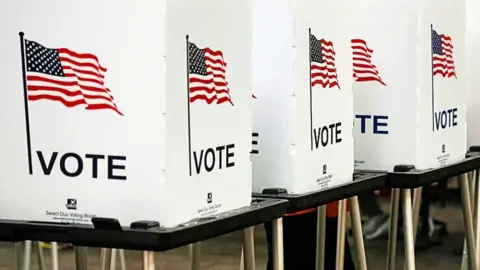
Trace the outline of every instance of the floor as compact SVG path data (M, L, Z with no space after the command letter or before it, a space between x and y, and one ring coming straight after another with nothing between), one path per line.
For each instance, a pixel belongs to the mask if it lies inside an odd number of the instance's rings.
M425 251L416 252L416 263L417 269L427 270L450 269L460 269L461 257L454 254L453 250L463 246L463 226L461 208L457 203L453 202L443 208L434 205L432 210L433 216L447 222L449 234L442 245ZM237 232L219 237L202 243L202 270L238 270L241 250L241 234ZM157 269L177 270L189 268L188 254L188 248L180 248L168 252L156 254L156 261ZM387 240L385 238L377 240L366 242L366 252L369 269L385 269L386 262ZM256 239L256 261L257 269L265 269L266 261L266 254L265 239L262 227L257 227L255 235ZM13 269L13 244L3 243L0 246L0 270ZM59 251L60 270L75 269L73 253L71 250ZM126 251L127 269L141 269L141 252ZM89 252L89 269L99 269L100 250L91 248ZM403 269L403 248L399 242L397 262L397 269ZM48 269L51 269L49 251L45 250ZM36 256L32 254L32 269L38 269L36 263ZM120 269L118 261L116 269Z

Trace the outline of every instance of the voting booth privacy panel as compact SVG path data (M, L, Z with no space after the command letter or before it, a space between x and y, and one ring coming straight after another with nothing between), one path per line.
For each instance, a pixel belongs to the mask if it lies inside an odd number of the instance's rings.
M354 17L352 40L355 106L355 164L357 169L368 169L393 170L394 165L405 164L415 165L417 169L435 168L463 159L466 151L466 112L465 31L465 1L405 0L382 2L371 0L353 1Z
M480 11L480 4L478 1L470 0L466 0L467 31L467 93L468 111L467 115L468 129L468 145L471 146L480 145L480 80L479 72L480 68L480 55L479 51L480 41L480 18L478 15Z
M301 193L335 186L352 180L353 166L353 102L351 70L351 56L347 20L350 17L346 8L347 1L305 0L267 0L265 1L253 1L253 69L254 91L257 98L253 102L254 133L252 154L254 191L259 192L266 188L285 188L290 193Z
M124 226L139 220L158 220L162 226L170 227L197 217L206 216L249 205L251 200L251 78L249 70L251 65L251 9L248 1L195 0L83 1L81 6L58 0L37 1L21 0L2 4L0 15L2 42L0 73L0 125L2 129L0 144L0 160L3 165L0 171L0 218L60 222L89 223L92 216L117 218Z

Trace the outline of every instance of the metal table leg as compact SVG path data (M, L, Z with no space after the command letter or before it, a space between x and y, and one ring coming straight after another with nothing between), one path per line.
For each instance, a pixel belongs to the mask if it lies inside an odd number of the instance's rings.
M326 234L326 205L324 205L317 208L317 232L316 255L316 270L324 270L325 262L325 241L326 237L325 232Z
M58 244L56 242L52 242L51 244L51 248L52 264L52 269L55 270L59 270L58 250Z
M154 252L152 251L142 251L142 270L155 270L155 265Z
M254 240L254 228L256 227L250 227L243 230L243 244L244 270L255 270L255 261Z
M14 270L22 270L22 257L23 243L21 242L15 242L14 245Z
M23 270L30 270L31 262L31 251L32 241L25 241L24 244L23 265Z
M470 184L469 186L469 190L471 201L471 208L474 209L475 205L475 185L473 182L473 172L469 172L471 173L468 173L468 180ZM463 252L461 266L461 270L467 270L468 268L468 254L467 241L465 236L463 248ZM475 223L474 225L474 232L475 236L477 235L475 232ZM460 179L458 176L457 181L459 184ZM478 252L478 248L474 249ZM475 217L473 217L474 221L475 222Z
M336 261L336 270L343 270L344 268L344 259L345 245L346 223L346 211L347 201L345 200L340 200L338 204L338 219L337 232Z
M413 244L415 248L415 246L418 228L418 224L420 208L421 204L423 187L419 187L419 188L414 189L413 202L412 218L413 236ZM404 270L406 270L408 265L404 263Z
M244 270L244 249L242 245L242 247L240 261L240 265L239 270Z
M40 270L44 270L46 269L45 265L45 261L43 251L41 244L42 243L37 241L32 243L35 245L37 253L38 269Z
M464 239L463 252L461 266L460 270L467 270L468 268L468 250L466 240L466 238Z
M470 269L474 270L478 269L477 266L477 258L475 250L475 240L473 226L470 195L469 188L468 178L467 174L461 175L459 183L461 191L462 199L462 204L464 221L465 231L466 231L468 258Z
M415 270L415 257L413 229L412 205L411 194L410 189L402 189L403 207L403 216L404 238L404 247L406 270Z
M109 254L110 254L109 249L105 248L102 248L101 250L100 265L101 263L100 269L103 270L107 270L108 267L109 269L109 261L110 263Z
M75 254L75 258L76 270L87 270L88 266L87 265L87 247L78 247L76 246L74 250Z
M272 239L273 237L273 269L276 270L284 270L284 257L283 236L283 222L282 218L278 218L280 219L275 220L272 222L273 232Z
M363 238L363 234L361 220L359 205L357 196L349 198L351 210L350 211L353 230L354 244L356 253L357 261L357 266L359 270L367 270L367 266L366 259L364 243Z
M201 247L201 242L196 242L198 243L191 244L189 245L190 249L190 269L193 270L200 270L200 265Z
M122 270L126 270L126 264L124 250L122 249L119 250L120 260L121 268Z
M474 197L471 199L475 202L473 207L474 211L474 224L475 244L475 249L477 256L477 261L480 257L479 258L480 246L480 202L479 198L480 194L480 170L476 170L475 172L474 179ZM477 266L479 264L478 260L477 262Z
M392 189L391 193L390 212L390 221L389 238L388 242L387 263L387 270L394 270L396 265L395 259L396 259L397 232L398 228L399 201L400 199L400 189Z
M475 202L474 204L475 196L475 188L474 177L474 173L473 171L468 173L467 174L469 186L469 192L471 201L469 202L471 203L472 215L473 215L474 208ZM472 222L474 222L473 220Z
M423 187L419 187L414 190L413 201L413 208L412 212L413 220L413 235L414 243L415 245L417 234L418 228L420 207L422 202L422 195Z
M117 249L113 249L111 250L110 265L110 270L115 270L116 268L116 257Z

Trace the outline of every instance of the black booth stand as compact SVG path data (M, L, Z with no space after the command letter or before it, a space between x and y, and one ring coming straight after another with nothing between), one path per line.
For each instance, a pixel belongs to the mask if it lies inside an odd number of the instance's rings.
M87 270L86 247L98 247L122 249L142 250L143 269L150 270L155 269L154 256L154 251L165 251L190 244L196 243L228 233L239 230L245 230L244 236L245 262L248 270L254 269L253 245L253 231L250 227L267 222L273 222L273 226L281 232L281 223L275 220L281 219L288 206L286 201L267 199L255 199L250 206L220 214L216 217L198 219L174 228L160 228L158 222L146 221L133 222L130 227L123 227L116 219L104 218L96 218L92 219L93 226L89 225L65 224L20 221L0 220L0 241L17 242L29 240L38 241L72 243L75 247L76 270ZM199 251L191 259L192 269L199 269ZM277 245L281 245L283 233L278 233L274 239ZM277 261L276 265L283 267L282 254L276 254ZM284 250L276 249L280 253Z
M422 195L422 187L430 185L452 177L459 176L460 178L459 182L461 191L464 223L466 233L469 262L469 269L478 270L475 249L475 242L472 212L472 198L473 189L470 190L468 173L480 169L480 152L470 152L464 160L459 162L435 169L421 170L415 170L415 167L411 165L399 165L394 167L394 172L388 174L387 187L392 189L390 209L391 216L388 251L387 262L387 270L395 270L395 263L398 223L400 200L400 192L402 197L405 258L405 269L410 270L415 270L415 255L414 250L420 207L420 202ZM411 189L414 190L413 206L412 207Z
M254 193L254 198L271 198L284 200L288 200L288 204L287 213L293 213L313 208L318 208L317 231L317 247L316 270L324 269L325 226L326 218L326 204L339 201L339 209L337 235L337 256L336 260L337 264L337 270L343 269L343 262L346 225L346 199L350 200L351 212L351 216L354 232L355 248L358 261L358 269L362 270L366 270L366 263L359 209L357 195L367 191L373 191L384 187L387 179L387 174L382 172L364 171L359 171L353 174L354 181L349 183L325 190L303 194L288 194L286 190L282 189L265 189L262 194ZM276 268L274 265L274 270L283 270L283 268ZM273 229L274 235L277 232Z

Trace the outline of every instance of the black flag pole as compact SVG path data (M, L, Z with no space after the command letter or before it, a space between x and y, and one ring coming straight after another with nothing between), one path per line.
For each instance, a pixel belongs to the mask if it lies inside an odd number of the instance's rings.
M431 99L432 105L432 131L435 131L435 116L434 97L434 74L433 55L433 24L431 24L431 61L432 87L431 91L432 93L432 101Z
M191 143L191 139L190 110L190 84L189 80L190 68L190 58L189 41L189 37L190 36L186 35L186 43L187 71L187 112L188 118L187 122L188 140L188 148L189 154L188 152L189 158L189 173L191 177L192 175L192 158Z
M19 31L20 43L21 54L22 68L23 81L24 93L24 103L25 117L26 131L27 151L29 171L29 174L32 176L33 172L32 158L31 147L30 126L29 119L28 96L27 81L26 73L26 69L25 62L26 64L25 55L25 44L24 33Z
M309 103L310 109L310 126L311 144L311 149L313 152L313 118L312 99L312 78L311 61L312 63L311 54L311 28L309 28L309 38L308 42L309 46L309 80L310 100L310 105Z

